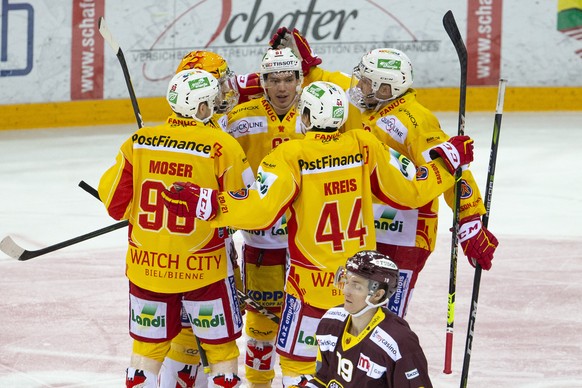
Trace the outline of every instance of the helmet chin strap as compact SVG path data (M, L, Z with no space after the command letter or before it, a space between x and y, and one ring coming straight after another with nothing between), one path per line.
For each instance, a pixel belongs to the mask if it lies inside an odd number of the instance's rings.
M367 296L365 301L367 305L358 312L353 314L350 313L351 316L356 318L361 316L368 311L374 308L376 308L382 306L385 302L385 300L376 304L372 304L370 301L370 297L371 297L373 293Z

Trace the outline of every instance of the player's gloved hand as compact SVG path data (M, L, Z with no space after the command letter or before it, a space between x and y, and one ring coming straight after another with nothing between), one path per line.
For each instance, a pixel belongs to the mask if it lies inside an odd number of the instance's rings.
M264 92L260 84L260 77L258 73L249 73L247 74L237 75L237 86L240 94L238 103L242 103L262 96Z
M225 374L219 374L215 376L210 376L208 379L209 382L208 386L234 388L239 386L241 381L240 377L235 374L231 373Z
M218 206L217 195L217 191L212 189L204 188L192 183L180 182L175 182L172 186L170 190L165 190L161 193L165 205L169 211L181 217L195 217L202 220L212 220L216 215Z
M479 215L473 215L460 220L458 238L460 244L471 265L475 267L477 263L485 270L489 270L492 265L493 254L498 245L498 241L494 235L483 226Z
M307 75L312 67L316 66L322 63L322 59L317 56L311 49L309 44L296 28L291 31L285 27L280 27L268 43L273 48L277 49L286 47L291 48L295 55L301 60L302 66L303 74Z
M430 155L433 160L438 157L442 158L447 168L451 174L455 174L456 170L461 166L466 166L474 159L473 150L473 140L467 136L455 136L450 138L448 142L444 142L430 150Z

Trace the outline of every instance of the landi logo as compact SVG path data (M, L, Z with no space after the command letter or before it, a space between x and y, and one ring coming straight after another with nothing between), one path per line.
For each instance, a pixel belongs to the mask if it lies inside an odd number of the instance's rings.
M381 68L391 70L400 70L401 66L401 61L397 60L379 59L377 64L379 68Z
M136 314L134 309L131 310L131 320L141 326L148 327L154 327L158 328L161 327L165 327L165 316L161 315L156 317L157 305L153 305L145 304L142 309L140 313Z
M194 318L190 315L190 321L194 326L204 328L214 328L226 325L224 315L221 311L219 314L215 314L213 305L205 305L200 307L198 317Z
M189 86L190 90L194 90L210 86L210 82L207 77L203 77L205 78L196 79L189 82Z

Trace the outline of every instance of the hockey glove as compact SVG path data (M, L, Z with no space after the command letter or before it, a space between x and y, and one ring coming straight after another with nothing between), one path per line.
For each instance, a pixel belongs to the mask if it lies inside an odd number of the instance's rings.
M322 59L317 56L311 49L309 44L296 28L291 31L284 27L280 27L270 40L269 45L273 48L278 49L287 47L291 48L295 55L301 60L303 73L305 77L312 67L316 66L322 63Z
M231 388L235 388L240 386L240 381L241 381L240 377L233 373L228 373L226 374L219 374L208 378L209 383L208 386L220 387Z
M494 235L483 226L479 215L472 215L461 220L459 226L458 239L461 246L471 265L475 267L477 263L485 270L489 270L492 265L493 254L498 245L498 241Z
M445 142L435 147L430 150L430 155L433 160L438 157L442 158L447 168L451 174L455 174L456 170L461 166L467 166L473 159L473 140L466 136L455 136L450 138L448 142Z
M260 84L260 77L258 73L250 73L246 74L237 76L237 85L240 95L238 103L242 103L262 96L264 92Z
M212 189L202 188L195 184L182 182L175 182L172 186L170 190L165 190L161 193L165 205L170 212L180 217L195 217L199 219L207 221L215 218L218 206L217 195L217 191Z

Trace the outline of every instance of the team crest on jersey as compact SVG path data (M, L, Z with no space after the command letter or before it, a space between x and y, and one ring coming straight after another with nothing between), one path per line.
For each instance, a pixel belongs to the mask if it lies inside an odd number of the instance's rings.
M428 176L428 170L425 166L421 166L417 169L416 174L416 179L417 181L426 180Z
M460 198L463 199L465 199L471 197L473 193L473 191L472 189L466 181L467 180L462 179L461 182Z
M239 190L233 191L229 191L228 193L233 199L240 200L244 199L248 197L248 189L241 189Z
M330 381L327 386L329 388L343 388L343 385L336 380L334 379Z

